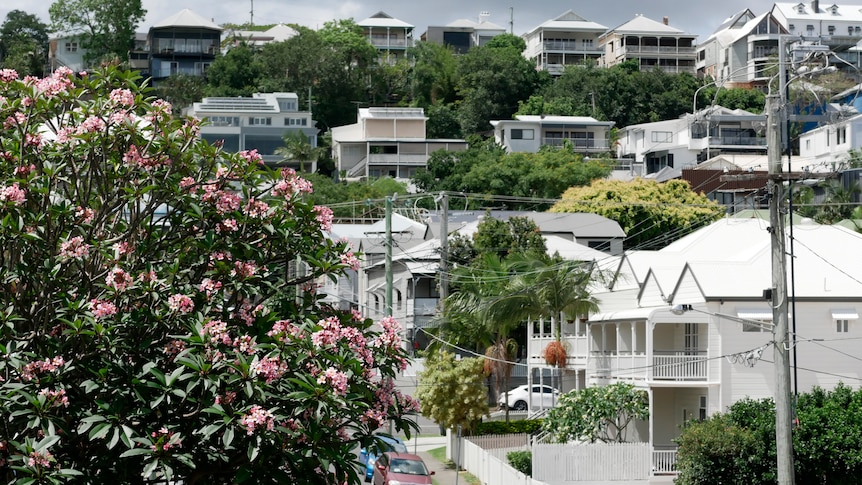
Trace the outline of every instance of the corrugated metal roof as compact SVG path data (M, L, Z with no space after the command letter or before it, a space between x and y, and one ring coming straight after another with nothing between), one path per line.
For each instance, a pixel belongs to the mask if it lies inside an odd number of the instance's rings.
M204 28L221 31L223 29L212 21L203 17L189 9L183 9L175 14L153 25L153 28L182 27L193 27Z

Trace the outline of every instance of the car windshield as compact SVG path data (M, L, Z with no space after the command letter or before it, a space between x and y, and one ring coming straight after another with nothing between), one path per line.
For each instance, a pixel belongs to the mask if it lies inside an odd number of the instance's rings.
M421 461L405 459L393 458L391 461L390 468L392 472L397 473L413 475L427 475L428 473L424 463Z

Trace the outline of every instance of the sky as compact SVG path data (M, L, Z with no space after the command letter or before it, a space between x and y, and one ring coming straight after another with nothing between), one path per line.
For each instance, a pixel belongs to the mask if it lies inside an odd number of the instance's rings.
M510 12L515 34L520 35L570 9L588 20L613 28L640 14L657 21L667 16L671 26L699 36L698 40L703 41L728 17L747 7L757 14L765 13L774 3L764 0L731 0L715 1L705 0L530 0L485 1L463 0L257 0L142 0L147 15L137 30L145 33L150 26L186 8L218 24L249 22L253 5L253 22L257 24L294 23L317 29L330 20L352 18L359 21L381 11L414 26L417 40L429 25L442 26L459 19L478 20L479 12L490 12L489 21L510 29ZM0 5L0 21L6 18L9 11L16 9L38 15L44 22L49 23L48 9L52 0L1 0Z

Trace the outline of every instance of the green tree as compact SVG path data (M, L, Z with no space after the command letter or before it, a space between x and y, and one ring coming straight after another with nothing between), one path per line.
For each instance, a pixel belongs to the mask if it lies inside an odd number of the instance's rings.
M146 16L146 10L142 6L141 0L55 0L49 9L49 13L53 30L67 34L78 34L82 40L82 47L86 49L85 60L90 63L104 60L125 62L134 46L134 37L138 24Z
M470 434L475 423L488 414L487 398L484 384L482 359L474 358L464 358L457 360L451 352L440 351L431 353L426 360L425 369L419 376L419 382L416 396L420 403L422 415L428 417L447 429L455 429L461 425L464 434Z
M262 64L253 47L245 43L233 47L222 55L218 56L207 71L207 82L206 95L216 97L231 97L240 96L247 97L260 90L258 85L263 68Z
M183 74L175 74L159 82L155 90L157 96L169 102L179 110L186 107L190 107L193 103L202 100L205 95L207 83L201 76L194 76Z
M556 407L552 408L543 422L542 429L557 443L566 443L574 441L601 442L625 442L627 438L627 428L636 420L647 420L649 416L649 400L647 392L627 383L617 383L604 386L595 386L562 394Z
M30 75L41 76L47 63L48 41L47 26L36 16L20 10L13 10L8 13L4 22L0 27L0 63L4 68L13 69L23 76Z
M564 193L561 200L551 208L550 212L591 212L617 221L627 234L625 244L629 249L659 249L681 237L720 218L724 212L722 206L691 190L687 181L673 180L661 184L651 180L636 179L631 181L598 180L586 187L572 187Z
M491 130L490 120L510 120L518 108L518 103L528 99L540 85L542 78L529 60L522 56L519 42L502 39L492 44L473 48L460 57L457 89L461 100L458 107L462 130L466 135Z
M457 100L456 88L458 80L458 62L451 48L432 42L417 42L415 46L409 49L407 53L409 58L413 60L413 67L410 73L411 100L414 105L428 109L432 106L449 106Z
M110 68L79 77L63 68L47 79L22 81L9 72L0 72L1 117L8 120L0 137L0 449L0 479L7 484L82 482L102 483L362 483L352 456L384 422L409 433L414 426L404 415L417 409L414 401L394 390L394 377L407 366L399 324L389 317L376 322L326 306L314 291L320 278L333 278L359 263L346 244L328 237L332 212L305 199L312 186L290 170L268 170L253 152L226 153L197 138L199 120L173 116L170 104L148 98L136 75Z
M762 482L761 477L752 466L759 457L756 455L757 443L753 431L735 423L728 415L718 414L703 421L689 423L677 441L678 446L676 463L679 474L675 482L680 485L695 485L711 483L754 484Z

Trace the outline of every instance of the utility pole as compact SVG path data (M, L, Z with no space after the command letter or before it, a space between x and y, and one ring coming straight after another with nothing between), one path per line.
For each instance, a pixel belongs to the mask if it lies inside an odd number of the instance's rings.
M385 199L385 285L385 316L392 316L393 277L392 270L392 197L387 196Z
M440 262L439 266L440 270L440 287L439 292L441 305L444 303L448 295L448 241L448 194L445 192L441 192L441 205L442 211L440 225Z
M770 196L769 204L772 265L772 303L773 313L776 425L777 476L779 485L794 485L794 475L792 429L792 412L790 386L790 365L788 339L786 259L784 218L782 212L785 199L782 172L781 151L781 118L783 86L779 86L778 94L770 91L766 98L767 132L767 151L769 180L768 184ZM780 51L784 51L784 43L780 41ZM779 69L783 71L785 66L780 62Z

